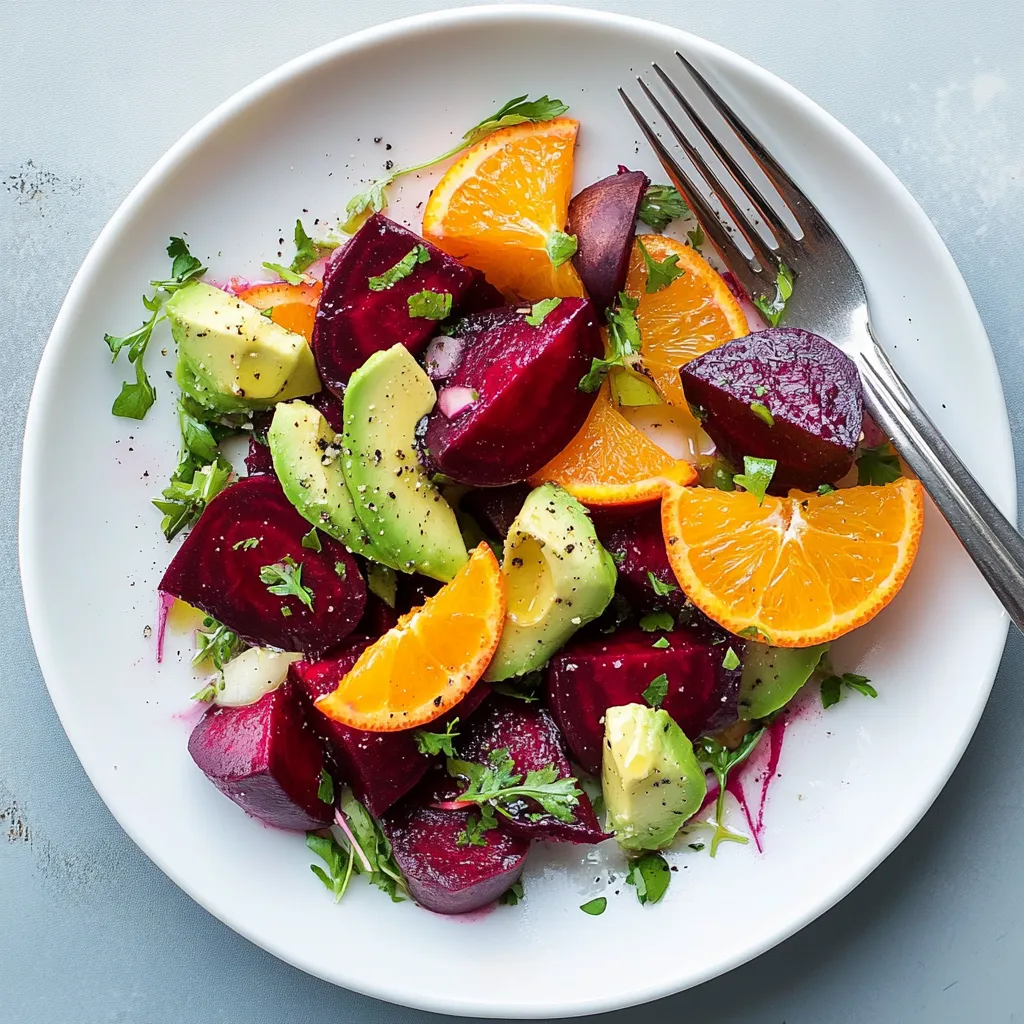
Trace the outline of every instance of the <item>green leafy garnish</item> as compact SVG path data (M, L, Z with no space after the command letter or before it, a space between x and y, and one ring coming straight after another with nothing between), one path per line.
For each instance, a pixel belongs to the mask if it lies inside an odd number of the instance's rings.
M451 314L453 297L451 293L445 292L440 293L430 290L424 290L409 296L407 301L409 316L413 318L424 318L432 320L442 320Z
M295 272L289 268L280 264L263 261L262 266L276 274L282 279L288 283L294 285L300 285L308 280L303 274Z
M191 255L188 245L183 238L172 236L166 249L167 254L172 260L172 266L171 277L166 280L151 280L150 285L168 293L172 293L187 284L198 279L206 272L207 268L202 265L200 260Z
M374 291L383 291L391 288L399 281L411 275L417 265L428 262L430 258L429 252L423 244L417 244L411 251L393 266L381 275L368 277L368 287Z
M301 538L301 547L317 552L322 552L322 544L315 526Z
M547 237L545 248L550 261L553 267L558 268L570 259L576 253L578 244L576 236L556 230Z
M395 608L397 597L397 577L394 569L370 561L367 565L366 575L368 589L391 608Z
M784 263L780 263L776 281L776 291L774 297L770 300L762 296L758 296L753 299L753 303L758 310L772 327L778 326L784 313L787 304L793 293L794 279L792 272Z
M608 901L607 898L602 896L589 901L578 908L585 913L592 916L600 916L606 910Z
M151 300L143 296L143 303L152 315L135 331L121 338L104 333L104 340L110 349L115 361L121 350L126 348L129 362L135 366L136 382L123 382L121 391L112 405L111 412L117 416L141 420L153 405L156 395L143 366L144 357L155 325L165 318L159 313L161 303L155 299Z
M289 269L294 273L302 274L312 263L332 252L338 247L338 243L315 240L308 235L300 219L297 218L294 231L294 240L296 252Z
M713 487L728 492L735 490L734 481L734 474L731 466L721 458L716 457L708 461L703 461L699 468L701 484L706 487Z
M722 667L726 670L734 670L740 667L741 662L739 657L731 646L727 650L722 663Z
M665 260L659 262L652 258L643 242L641 237L637 236L636 241L645 262L647 273L645 289L647 294L653 294L664 288L668 287L672 282L684 274L684 270L678 266L679 256L676 254L668 256Z
M336 561L334 566L334 570L337 576L342 579L345 579L347 575L347 568L344 562L340 561Z
M699 224L687 231L687 238L690 245L695 250L700 251L701 247L706 243L706 237L703 230Z
M635 887L638 900L641 904L656 903L662 899L671 881L671 875L668 863L660 853L649 851L631 862L626 878L626 883Z
M667 696L668 690L668 680L666 675L663 673L655 677L642 693L643 697L652 708L659 708Z
M730 750L710 735L702 736L695 746L695 751L700 761L710 767L718 783L718 793L716 798L715 823L715 832L711 842L710 854L713 858L721 841L729 841L746 844L748 839L729 830L724 824L724 805L727 781L730 771L747 759L755 748L766 728L762 725L748 732L735 750Z
M456 841L458 846L488 846L488 841L485 834L497 828L497 820L493 809L489 807L482 807L478 813L471 813L467 816L466 827L459 835Z
M823 496L834 493L836 489L831 485L826 483L821 485L817 489L817 495Z
M195 693L191 695L190 700L201 702L209 703L214 701L217 693L217 686L211 683Z
M420 753L429 756L444 754L450 758L455 757L454 744L455 739L460 735L456 730L459 719L456 717L449 722L444 733L421 730L416 730L415 735L417 747Z
M522 881L517 881L499 898L498 902L502 905L515 906L524 898L524 887Z
M653 643L652 647L656 649L666 649L670 647L670 641L665 637L661 637Z
M755 626L751 625L740 630L737 635L746 638L765 643L770 645L772 641L771 637L764 631Z
M774 427L774 417L766 405L760 401L750 402L749 408L755 415L770 427Z
M306 837L306 844L308 849L323 860L327 866L327 870L316 864L311 865L311 869L329 891L334 894L336 904L347 890L350 880L357 871L355 850L348 844L344 847L332 836L327 837L311 831Z
M649 584L656 595L660 597L666 596L678 590L677 586L673 584L664 582L657 578L652 571L648 571L647 575Z
M550 298L541 300L533 304L531 311L525 318L527 324L534 327L540 327L547 315L560 305L562 298Z
M620 567L625 563L626 557L626 552L622 551L613 551L609 550L608 553L616 566Z
M221 671L226 663L247 646L233 631L210 616L203 619L203 629L196 631L195 636L196 651L192 658L192 665L197 666L209 660L217 671Z
M232 550L249 550L259 545L260 539L255 537L251 537L244 540L239 541L232 545Z
M539 691L543 681L543 676L541 672L535 671L494 683L490 686L495 693L521 700L525 703L531 703L539 701Z
M672 185L651 184L646 189L638 213L638 218L658 232L663 232L671 221L685 216L690 212L687 204L678 190Z
M640 300L632 298L624 292L620 292L618 304L606 312L608 323L607 335L610 355L602 359L592 359L591 368L578 384L578 389L587 393L591 393L599 389L611 368L626 365L628 358L641 352L641 339L639 327L635 315Z
M675 621L672 615L666 611L657 611L644 615L639 621L639 625L642 630L646 632L652 632L660 630L671 631L675 625Z
M269 592L277 596L294 596L308 608L313 609L313 595L311 590L301 583L302 564L295 561L290 555L286 555L280 562L261 567L259 575L260 581L266 585Z
M777 464L776 460L747 456L744 459L744 473L734 475L733 480L734 484L741 486L749 492L757 496L759 505L763 504L765 494L774 474Z
M823 707L827 709L836 704L842 699L844 687L854 690L867 697L876 698L878 693L867 677L852 673L843 673L842 675L832 674L823 679L821 683L821 699Z
M196 522L206 506L227 484L232 472L231 465L219 457L213 462L204 466L197 466L195 460L186 456L173 473L169 485L162 492L162 499L153 499L152 504L164 514L161 523L161 528L167 540L172 540L181 530Z
M861 448L857 460L858 484L880 486L900 479L903 474L899 458L888 443L884 442L878 446Z
M333 779L326 769L321 768L320 779L317 795L319 800L329 805L333 805L335 796Z

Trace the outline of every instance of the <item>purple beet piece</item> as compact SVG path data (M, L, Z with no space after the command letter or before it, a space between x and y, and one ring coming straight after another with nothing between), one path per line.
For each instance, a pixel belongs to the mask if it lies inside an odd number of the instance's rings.
M366 600L366 585L354 558L338 541L320 533L321 552L302 547L302 538L309 533L309 524L297 513L272 475L241 478L213 499L171 561L158 589L197 607L229 627L250 644L302 652L308 657L321 657L340 646L362 617ZM312 594L312 609L296 596L272 594L260 577L261 568L283 564L286 557L301 565L300 584ZM245 544L253 538L258 544Z
M304 705L293 687L287 682L252 705L244 707L211 707L194 729L188 743L189 752L197 765L217 788L249 814L272 826L297 830L317 829L329 824L333 816L333 807L319 799L318 792L325 763L320 743L308 724Z
M784 493L790 488L815 489L821 484L837 481L851 469L862 426L862 388L858 371L852 360L830 342L807 331L793 328L774 328L736 339L691 361L679 371L688 402L702 412L705 429L726 456L742 467L744 455L777 460L772 489Z
M524 777L527 773L554 764L560 779L575 776L566 753L565 743L548 709L513 698L495 695L490 698L457 741L457 752L462 759L486 764L492 751L506 748L515 765L515 772ZM512 808L513 818L497 817L502 830L525 839L545 839L591 845L609 837L601 829L588 796L583 793L575 810L575 821L562 822L533 801L524 801ZM531 820L531 815L540 813L540 820Z
M244 459L248 475L273 474L274 470L271 454L267 440L267 433L271 424L273 416L272 410L255 412L252 418L252 432L249 437L248 453Z
M314 324L312 347L321 381L340 397L351 374L374 353L400 342L417 355L436 331L436 320L409 316L408 298L424 290L452 294L453 310L459 309L464 296L478 280L480 275L414 233L378 213L371 216L328 266ZM429 254L429 261L416 264L410 274L381 291L370 289L369 278L385 274L418 246L423 246Z
M459 306L459 312L465 315L486 311L500 307L505 304L505 299L497 288L488 282L482 273L474 270L474 280L464 295Z
M431 764L431 759L419 752L413 731L380 733L358 730L334 721L313 707L310 713L311 724L326 746L339 773L350 785L356 797L375 816L380 816L421 781ZM290 668L289 677L312 702L334 690L373 638L350 638L350 646L334 657L317 662L296 662ZM459 704L428 728L433 731L444 731L451 718L467 719L490 692L490 686L480 681Z
M567 232L577 237L577 249L572 261L588 294L599 311L611 307L625 283L635 235L635 223L649 178L641 171L620 171L585 188L572 199L568 211Z
M505 487L493 488L471 491L464 495L460 502L460 507L477 521L488 536L504 541L511 526L521 509L531 490L528 484L515 484Z
M604 713L608 707L645 702L643 691L663 672L668 678L668 693L661 705L691 739L736 719L740 670L725 670L722 663L730 644L742 659L742 640L700 628L681 628L665 633L650 633L631 626L609 637L583 639L572 642L551 660L547 670L548 703L575 760L590 773L598 774L601 767ZM652 646L663 635L671 645L661 649Z
M522 308L510 307L464 318L458 326L458 334L467 338L465 353L447 385L477 393L479 397L449 419L438 408L429 416L424 440L432 466L457 482L480 487L505 485L523 481L565 447L581 427L596 397L579 390L577 386L594 359L603 356L603 343L592 304L587 299L563 298L538 327L528 324Z
M329 390L323 389L322 390L302 400L314 407L323 415L332 429L339 433L344 431L344 418L342 401Z
M488 832L486 846L459 843L471 815L478 813L467 809L445 810L436 806L453 799L459 791L458 785L441 770L437 770L380 821L381 827L391 844L395 860L407 883L410 894L421 906L442 914L466 913L490 904L508 890L521 874L529 848L528 841L500 831Z

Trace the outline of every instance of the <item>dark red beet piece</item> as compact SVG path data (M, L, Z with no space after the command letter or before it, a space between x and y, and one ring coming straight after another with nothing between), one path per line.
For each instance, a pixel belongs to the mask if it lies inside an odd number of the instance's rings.
M641 171L624 171L602 179L584 189L573 198L569 206L566 232L577 236L577 249L572 261L588 294L597 308L602 311L612 306L620 290L624 287L635 234L635 223L649 178Z
M501 307L505 304L505 300L500 291L488 282L482 273L474 271L475 276L472 283L463 296L459 306L459 312L464 315L476 313Z
M526 484L515 484L505 487L493 488L471 491L464 495L460 502L460 507L475 519L489 537L504 541L512 524L519 513L532 488Z
M395 860L407 882L410 894L421 905L438 913L455 914L470 912L494 902L520 877L529 847L529 842L500 831L488 832L486 846L460 844L459 837L464 833L471 814L478 812L465 809L441 810L436 805L453 799L459 791L457 784L441 770L434 772L412 793L380 820L380 824L392 847Z
M491 697L458 739L456 746L460 758L485 764L493 750L507 749L518 774L525 777L527 773L554 764L561 779L576 775L568 761L564 741L549 710L517 699L495 695ZM515 808L511 819L498 815L501 830L524 839L544 839L586 844L597 843L609 837L601 829L588 796L584 792L575 810L575 821L567 823L546 812L533 801L523 801ZM528 816L541 812L542 817L535 822Z
M251 706L242 707L211 707L194 729L188 743L189 752L197 765L217 788L249 814L272 826L298 830L316 829L331 823L334 807L319 800L318 792L325 763L320 743L308 725L304 706L293 687L286 683Z
M701 410L705 429L726 456L742 467L744 455L774 459L778 462L771 489L783 493L790 488L815 489L821 484L837 481L851 469L862 426L862 386L856 365L840 349L819 336L794 328L773 328L734 340L693 360L679 371L688 402Z
M336 432L341 433L344 429L344 418L342 401L330 391L326 389L322 390L302 400L313 406L324 416L328 423Z
M608 707L644 702L643 691L663 672L668 678L668 694L661 705L691 739L736 719L740 670L725 670L722 663L730 644L742 659L742 641L703 628L680 628L668 633L650 633L631 627L607 637L585 639L572 642L551 660L547 670L548 703L575 760L590 773L598 774L601 766L603 730L602 719ZM661 649L651 646L661 636L666 636L671 646Z
M350 785L356 797L375 816L381 815L420 782L432 763L430 759L419 752L413 731L382 733L365 732L335 722L314 707L310 711L310 722L330 753L339 773ZM290 668L290 679L298 685L311 702L335 689L339 681L351 668L372 639L362 637L350 640L350 646L334 657L317 662L296 662ZM432 731L444 731L449 721L456 716L465 721L490 692L490 686L480 681L456 707L428 728Z
M267 441L267 433L271 424L273 416L273 411L261 411L254 414L252 418L252 432L249 438L248 452L244 460L248 475L273 474L274 470L270 450Z
M595 358L603 356L603 343L592 304L587 300L565 297L536 328L527 323L521 308L508 307L462 319L457 330L469 340L447 387L480 396L448 418L444 413L444 390L439 394L439 407L429 417L424 441L432 466L452 479L475 487L500 486L523 481L565 447L583 424L596 396L579 391L577 386Z
M408 297L425 290L452 294L454 312L460 308L463 297L479 279L479 273L467 267L411 231L378 213L372 215L328 265L314 324L312 347L321 381L340 396L350 376L370 355L400 342L417 355L436 331L437 323L431 319L409 316ZM419 245L425 246L430 255L429 261L416 265L411 273L388 288L376 291L369 287L369 278L385 274Z
M360 620L366 603L366 585L353 557L340 543L320 532L321 552L302 547L301 541L311 527L292 507L274 476L261 475L238 480L213 499L171 561L158 589L195 606L229 627L250 644L301 652L315 659L339 647ZM312 610L297 597L272 594L260 577L261 569L290 557L301 569L301 585L312 593ZM260 542L252 547L244 544L252 537Z

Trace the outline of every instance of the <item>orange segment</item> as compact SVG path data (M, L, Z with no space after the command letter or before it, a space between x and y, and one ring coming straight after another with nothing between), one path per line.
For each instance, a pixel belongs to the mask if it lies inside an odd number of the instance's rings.
M549 481L559 484L585 505L600 506L632 504L659 499L670 482L684 486L696 481L697 474L689 462L674 459L629 422L614 406L610 396L609 384L605 382L583 426L569 446L529 479L533 486Z
M238 294L239 298L261 310L271 310L270 319L287 329L305 337L307 341L311 341L316 310L322 290L322 283L292 285L285 282L253 286Z
M545 248L553 233L564 230L572 187L573 155L579 124L571 118L557 118L547 122L518 125L499 130L466 151L446 172L431 194L424 211L423 236L453 256L478 269L509 298L534 301L553 296L583 296L583 287L570 261L555 269Z
M700 488L672 488L662 502L662 521L669 559L682 590L699 609L733 633L760 637L779 647L805 647L829 641L869 621L891 601L903 584L916 556L923 524L923 489L917 480L903 479L884 486L852 487L821 496L792 491L787 499L767 496L760 507L753 493Z
M651 258L660 262L673 255L679 256L677 266L685 271L666 288L651 294L646 294L647 270L639 246L634 244L625 289L631 297L640 299L636 314L642 338L641 362L666 400L685 409L686 405L678 371L680 367L694 358L732 339L748 335L749 329L745 315L725 281L700 254L686 244L662 235L646 234L641 236Z
M333 692L317 700L317 707L333 720L361 730L376 732L396 731L421 726L443 715L467 694L484 672L498 644L506 608L503 577L498 563L488 544L481 544L452 580L421 606L401 617L398 624L365 651Z

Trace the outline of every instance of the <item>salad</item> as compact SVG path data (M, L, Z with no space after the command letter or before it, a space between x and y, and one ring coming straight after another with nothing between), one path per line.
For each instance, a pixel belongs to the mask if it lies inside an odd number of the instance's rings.
M765 796L794 699L814 683L826 708L850 693L877 696L868 678L832 668L829 642L872 619L900 590L918 550L923 492L864 413L857 367L826 339L780 324L797 280L783 267L774 295L741 296L676 190L624 166L573 194L573 158L580 126L559 100L521 96L504 105L434 162L394 169L348 203L346 223L317 239L297 220L291 264L263 263L274 280L213 282L182 236L170 239L171 276L153 283L141 328L105 342L133 366L111 411L141 420L158 397L143 364L154 332L166 321L174 341L181 459L155 504L173 552L161 581L160 654L166 617L196 616L194 663L208 678L192 699L206 706L187 743L195 764L228 799L265 824L304 833L317 877L338 901L359 874L390 895L448 915L528 898L519 879L532 843L617 844L627 885L642 903L658 903L670 883L672 848L716 857L723 842L760 841ZM449 161L414 230L387 217L388 189L403 175ZM753 814L736 779L761 757L761 807ZM228 461L231 438L246 440L245 472ZM726 820L734 797L747 815L744 829ZM579 908L600 915L612 892Z

